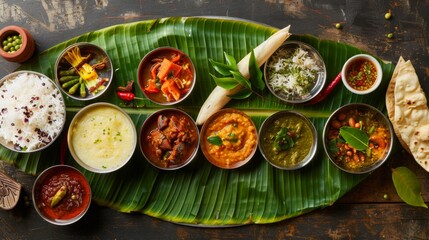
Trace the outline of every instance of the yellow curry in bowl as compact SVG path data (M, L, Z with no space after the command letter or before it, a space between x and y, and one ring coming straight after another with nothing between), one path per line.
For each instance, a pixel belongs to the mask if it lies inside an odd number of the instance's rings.
M249 116L239 110L231 109L223 109L212 115L203 125L200 136L201 137L200 142L203 153L209 162L210 162L214 165L224 169L231 169L240 167L249 161L255 153L257 146L258 137L256 128Z

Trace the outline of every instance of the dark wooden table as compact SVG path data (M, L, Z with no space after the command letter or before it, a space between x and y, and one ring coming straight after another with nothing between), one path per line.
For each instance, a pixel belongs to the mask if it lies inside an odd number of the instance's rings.
M171 0L141 1L97 0L93 1L79 0L0 0L0 27L14 24L26 27L33 35L37 42L36 54L75 36L112 25L170 16L226 16L247 19L281 28L291 23L291 32L295 34L311 34L324 39L329 39L354 45L395 64L401 54L406 59L411 59L425 91L429 94L429 13L429 1L425 0L408 1L404 0L389 1L385 0L323 0L319 1L303 0L236 0L232 1L218 0ZM38 215L29 201L34 177L18 171L12 166L0 161L0 170L15 179L23 185L22 196L17 207L8 211L0 210L0 239L70 239L78 237L88 239L239 239L287 239L291 238L322 239L429 239L429 210L409 206L402 202L396 193L391 178L391 167L406 166L416 173L422 185L423 198L429 202L429 174L425 171L407 154L403 152L394 156L390 162L372 174L358 186L331 206L291 219L269 225L252 225L230 228L200 228L184 226L163 221L139 214L125 214L93 204L85 217L71 226L57 227L43 221ZM0 59L0 78L14 70L19 66ZM388 21L383 17L388 10L392 12L393 17ZM342 23L340 31L334 27L336 23ZM385 37L389 33L393 33L393 39Z

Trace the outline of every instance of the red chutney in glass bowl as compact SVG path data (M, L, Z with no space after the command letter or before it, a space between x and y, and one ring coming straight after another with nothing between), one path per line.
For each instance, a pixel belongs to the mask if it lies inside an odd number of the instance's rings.
M45 220L56 225L67 225L76 222L85 214L89 207L91 200L91 190L88 182L82 173L78 170L72 167L64 165L57 165L47 169L39 175L33 187L33 202L36 209L40 216Z

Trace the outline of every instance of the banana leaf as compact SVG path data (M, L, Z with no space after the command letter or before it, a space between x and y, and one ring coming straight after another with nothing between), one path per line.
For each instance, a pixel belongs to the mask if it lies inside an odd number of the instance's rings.
M393 66L389 63L383 63L383 82L377 91L369 96L360 96L352 94L340 85L321 103L313 106L299 105L289 105L279 101L267 91L264 98L253 96L245 100L232 100L227 107L237 108L249 114L258 128L266 117L279 110L292 109L302 113L311 119L319 133L319 152L310 164L300 170L288 171L280 170L267 163L259 153L245 166L234 170L222 170L210 164L200 152L191 164L182 169L173 171L161 171L146 162L138 147L129 163L118 171L107 174L99 174L86 171L77 165L67 149L66 136L68 123L78 110L89 103L81 102L66 98L67 114L67 123L62 135L51 147L38 153L26 154L18 154L0 147L0 159L13 164L20 170L30 174L36 175L49 166L62 163L74 166L82 170L90 182L93 193L93 199L97 204L115 209L121 212L138 212L176 223L204 226L217 226L271 223L303 214L312 210L331 205L365 178L368 175L353 175L341 171L332 165L323 151L321 137L324 124L331 113L340 106L352 102L365 102L385 111L384 97L388 82L393 71ZM138 64L145 54L156 47L169 46L180 49L189 55L196 66L197 80L196 85L191 96L175 107L183 109L195 118L200 107L215 85L210 76L214 71L209 63L209 59L222 62L224 51L239 60L275 32L276 28L252 22L233 19L195 18L172 17L113 26L81 35L57 45L41 53L32 61L21 66L20 70L28 69L43 73L49 77L54 78L54 66L57 57L64 48L76 42L90 42L105 49L113 61L114 79L107 94L96 100L116 104L124 109L132 118L138 131L148 115L162 107L147 100L134 100L130 105L116 97L115 90L117 86L124 85L130 80L136 80ZM344 62L350 57L363 51L354 47L337 42L322 40L310 35L293 35L290 39L308 43L318 50L326 63L328 82L339 73ZM142 92L136 88L136 96L143 97Z

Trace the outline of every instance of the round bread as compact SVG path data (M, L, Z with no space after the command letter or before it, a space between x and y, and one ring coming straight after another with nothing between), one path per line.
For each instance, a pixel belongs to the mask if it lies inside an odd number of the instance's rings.
M420 85L419 80L414 68L409 60L405 61L400 59L396 67L386 95L386 104L389 116L399 139L403 145L405 144L410 152L418 163L427 171L429 171L429 111L425 94ZM393 96L392 95L392 89L394 85Z

